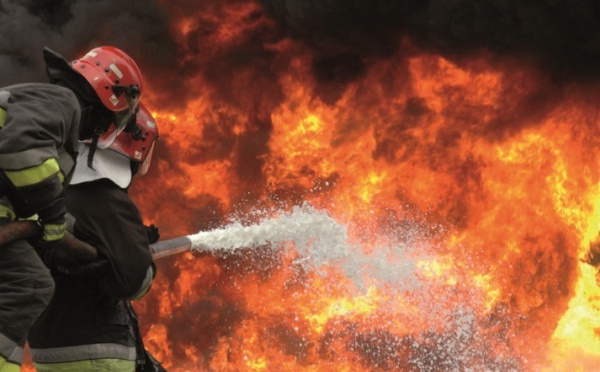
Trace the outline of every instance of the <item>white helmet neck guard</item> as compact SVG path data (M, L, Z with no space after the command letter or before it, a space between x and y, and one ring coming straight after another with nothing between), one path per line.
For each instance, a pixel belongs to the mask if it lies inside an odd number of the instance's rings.
M89 143L80 142L78 158L70 183L72 185L103 179L109 179L121 188L125 189L130 185L132 178L132 172L129 158L115 151L108 149L97 149L93 158L93 169L87 166L88 155L91 147Z

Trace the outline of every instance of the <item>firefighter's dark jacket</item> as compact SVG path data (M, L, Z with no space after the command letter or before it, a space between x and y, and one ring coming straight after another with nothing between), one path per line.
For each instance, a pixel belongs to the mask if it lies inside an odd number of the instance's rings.
M71 172L77 155L79 124L81 116L81 108L76 96L70 89L51 84L39 83L27 83L0 88L0 192L9 196L18 217L28 217L37 213L42 220L50 220L62 217L64 210L61 196L63 189L62 183L67 179Z
M137 208L126 192L109 180L104 179L70 186L66 189L66 201L68 212L75 217L74 233L76 237L97 247L101 256L110 261L110 270L103 274L86 277L76 277L59 273L55 274L56 288L55 294L48 307L30 331L28 340L32 353L36 353L37 359L49 362L67 362L79 357L91 359L98 358L118 358L129 359L135 356L135 341L130 332L130 320L122 300L134 298L146 292L149 287L148 273L151 272L152 258L144 224ZM74 347L75 354L64 353L53 358L52 349ZM103 345L112 345L112 350L102 350ZM66 360L64 355L70 355Z

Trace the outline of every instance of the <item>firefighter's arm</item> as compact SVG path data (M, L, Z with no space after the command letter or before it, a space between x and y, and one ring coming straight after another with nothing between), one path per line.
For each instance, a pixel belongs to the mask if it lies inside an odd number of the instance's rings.
M132 296L129 300L136 300L141 298L147 294L156 275L156 264L152 261L147 271L146 276L143 281L138 292ZM153 224L145 226L146 234L148 239L148 243L151 244L156 242L160 239L160 235L159 230L157 226Z
M78 123L80 115L79 105L72 92L63 90L33 93L27 90L12 92L7 100L0 144L0 168L2 172L3 183L9 187L17 212L22 218L37 214L44 229L43 240L47 242L58 241L64 234L64 216L65 212L63 186L64 176L61 171L58 161L59 157L57 149L72 140L71 136Z
M75 218L67 212L65 216L66 226L66 230L64 238L50 247L37 247L34 241L32 243L41 259L54 274L59 273L74 276L85 276L100 275L106 272L109 267L109 263L106 258L99 256L98 251L96 248L76 238L73 233Z
M126 192L108 180L99 180L92 182L88 182L69 186L66 199L67 209L76 219L74 226L74 235L79 239L97 248L99 256L109 261L108 271L97 277L98 288L104 293L112 297L122 299L131 298L140 292L140 288L148 275L148 271L152 261L146 230L139 212Z
M107 294L117 298L128 299L136 298L144 294L148 290L155 273L149 248L147 232L140 215L133 202L126 193L115 188L101 190L97 188L85 190L85 194L93 192L98 195L99 201L103 199L107 209L103 210L102 206L97 205L94 211L88 211L83 215L78 216L78 222L83 218L88 221L80 226L87 226L87 232L98 240L97 247L100 255L106 257L110 262L110 270L99 278L99 287ZM79 223L76 223L75 230L77 235ZM89 220L94 215L94 221Z
M24 154L0 154L0 168L4 169L0 176L16 196L11 199L18 215L23 216L29 216L37 214L39 221L43 227L43 242L54 242L59 240L63 237L65 229L64 217L66 210L64 203L64 193L61 174L57 161L52 157L40 162L36 160L47 150L41 149L32 149L26 152L29 157L24 159Z

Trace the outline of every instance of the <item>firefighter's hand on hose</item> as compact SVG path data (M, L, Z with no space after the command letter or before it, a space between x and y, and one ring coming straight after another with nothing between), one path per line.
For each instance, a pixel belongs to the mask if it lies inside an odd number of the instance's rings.
M36 220L40 226L40 233L35 237L27 240L33 246L44 263L50 269L60 240L64 236L65 230L64 217L60 220L55 220L50 222L44 223L40 220ZM26 219L31 221L34 217Z
M58 217L54 217L50 219L46 219L39 217L37 214L30 217L19 219L22 220L36 221L40 227L40 233L34 237L27 240L38 252L47 265L45 256L54 256L54 250L60 241L64 236L66 230L66 226L64 214L60 214Z
M53 259L52 266L50 267L52 271L73 276L88 276L101 275L105 273L109 270L110 265L107 259L100 257L92 261L84 261L78 258L65 248L65 244L60 244L54 249L55 253ZM69 250L74 247L67 242L66 245L70 247ZM71 239L78 240L71 236Z
M41 238L42 244L44 243L50 246L59 241L64 236L66 229L65 215L67 211L64 202L64 190L61 194L49 203L43 208L37 211L38 222L42 228L42 234Z
M159 231L158 227L153 224L152 224L148 226L145 226L149 244L152 244L158 241L160 237Z
M49 246L40 238L34 240L30 240L30 242L34 247L37 253L47 268L48 268L53 272L68 272L70 268L79 264L78 260L70 254L59 248L57 243L53 246Z
M63 248L60 243L58 243L51 247L46 246L34 245L36 251L46 266L54 273L60 273L75 276L84 276L101 275L108 271L110 266L108 260L104 259L99 259L89 262L83 261L77 258Z
M65 217L61 217L51 220L47 221L41 220L39 222L43 229L42 234L42 240L47 244L51 245L59 241L64 235L66 230Z

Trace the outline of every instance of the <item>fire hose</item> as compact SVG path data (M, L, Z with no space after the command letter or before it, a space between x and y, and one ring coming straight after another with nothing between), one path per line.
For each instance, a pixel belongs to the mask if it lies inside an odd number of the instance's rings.
M40 227L35 221L17 221L0 228L0 247L18 240L35 238L40 232ZM58 244L58 248L63 250L79 260L89 262L96 260L99 256L96 248L78 239L74 236L67 232ZM182 236L171 239L160 241L150 245L150 250L154 259L170 256L178 253L190 250L191 246L191 240L186 236Z
M23 220L25 221L16 221L0 228L0 247L18 240L34 238L40 234L42 228L34 221ZM71 233L66 233L62 239L58 243L57 248L63 250L73 256L73 257L83 261L93 261L99 257L96 249L90 245L76 238Z

